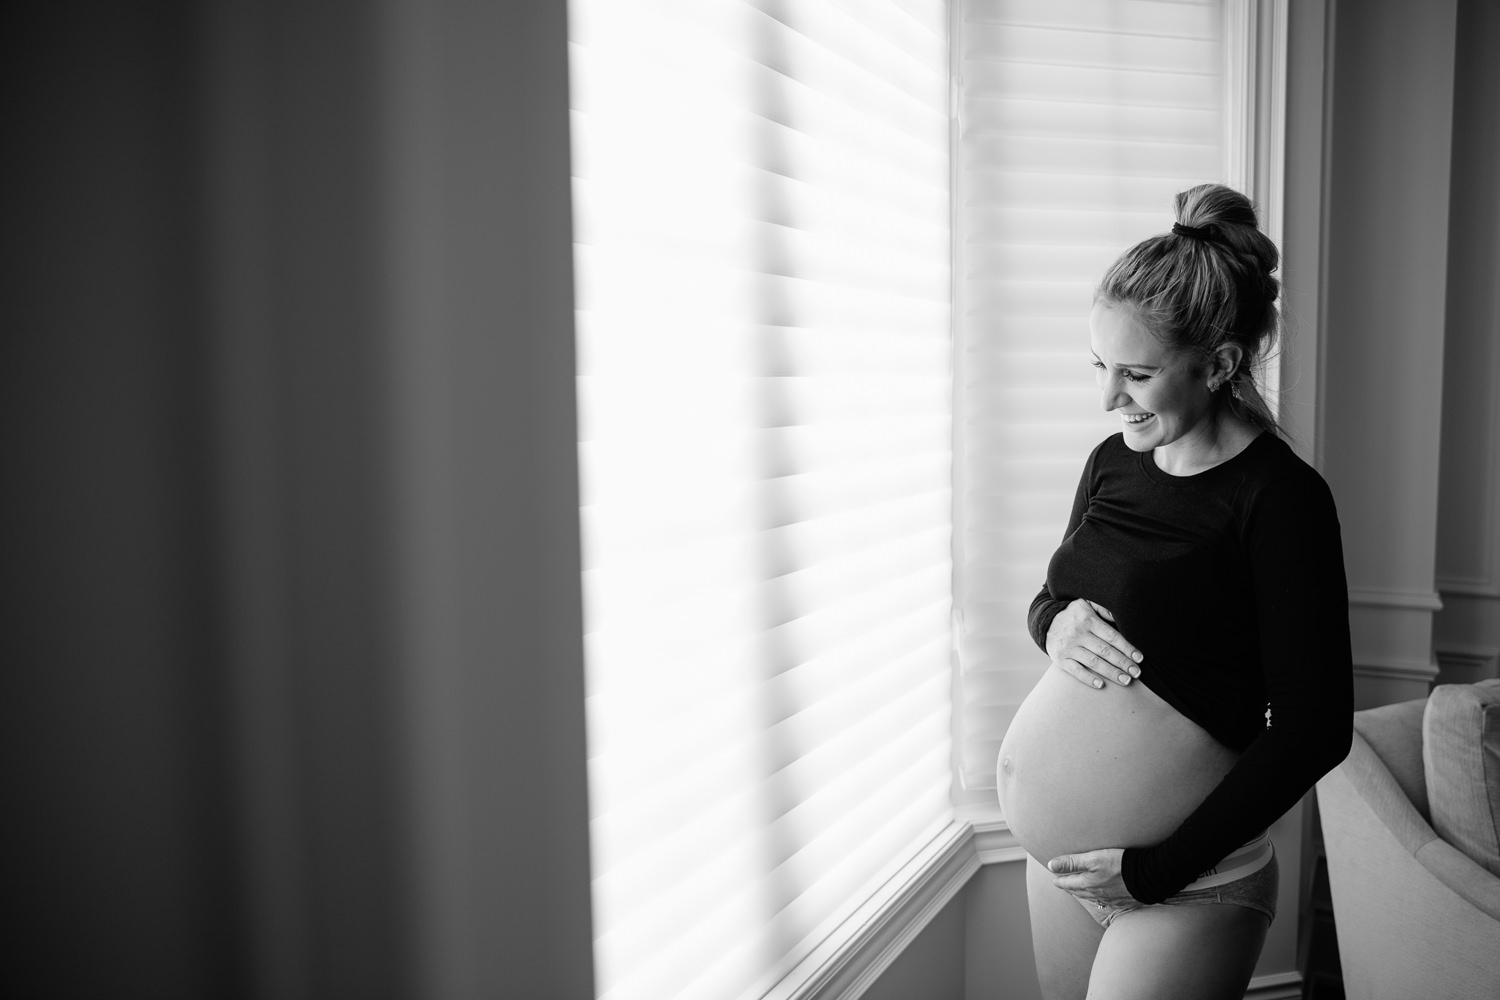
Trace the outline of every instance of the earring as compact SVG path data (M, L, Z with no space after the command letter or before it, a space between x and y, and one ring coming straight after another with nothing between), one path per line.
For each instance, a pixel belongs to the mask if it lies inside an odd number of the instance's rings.
M1213 381L1208 384L1208 390L1212 393L1217 392L1222 383L1218 381Z

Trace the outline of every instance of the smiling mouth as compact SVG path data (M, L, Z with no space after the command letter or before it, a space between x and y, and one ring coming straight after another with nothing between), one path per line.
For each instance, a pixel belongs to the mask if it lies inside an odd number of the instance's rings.
M1149 412L1140 414L1122 414L1122 418L1127 425L1141 424L1150 419L1154 414Z

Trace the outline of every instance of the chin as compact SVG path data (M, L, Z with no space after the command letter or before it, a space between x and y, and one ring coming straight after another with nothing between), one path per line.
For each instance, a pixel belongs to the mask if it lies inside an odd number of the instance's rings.
M1124 443L1132 450L1138 452L1152 451L1162 443L1158 434L1148 434L1134 433L1127 429L1123 435Z

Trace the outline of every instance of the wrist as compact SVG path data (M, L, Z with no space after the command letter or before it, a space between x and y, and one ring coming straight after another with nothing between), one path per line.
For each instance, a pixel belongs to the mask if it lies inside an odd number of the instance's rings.
M1121 851L1120 864L1120 877L1125 888L1132 898L1143 903L1160 903L1161 898L1151 899L1151 894L1143 883L1142 860L1142 848L1128 848Z

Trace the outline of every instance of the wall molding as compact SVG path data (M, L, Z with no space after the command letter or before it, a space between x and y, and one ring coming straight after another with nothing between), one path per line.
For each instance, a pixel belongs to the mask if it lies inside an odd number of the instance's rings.
M1227 0L1224 13L1225 79L1225 182L1248 196L1256 206L1261 228L1279 248L1284 245L1287 123L1288 0ZM1272 406L1279 411L1283 380L1280 363L1274 363L1258 374L1264 378Z
M1351 606L1398 608L1410 610L1431 611L1441 611L1444 605L1440 595L1436 590L1424 590L1385 588L1351 588L1348 593L1348 599Z
M1255 176L1256 72L1258 62L1255 50L1258 0L1227 0L1224 13L1225 75L1225 160L1229 185L1249 194Z
M1354 662L1353 673L1357 676L1385 680L1416 681L1428 684L1436 678L1438 671L1437 664L1416 660L1389 658L1360 657Z
M964 816L974 831L976 852L982 865L1026 860L1026 853L1012 834L997 804L979 809L966 810Z
M1227 183L1248 195L1257 206L1263 231L1280 247L1284 216L1286 122L1287 118L1288 0L1227 0L1224 20L1226 111L1225 154Z
M1500 647L1453 644L1443 644L1436 647L1435 654L1440 670L1449 671L1455 676L1479 679L1500 677Z
M1435 582L1439 593L1476 597L1500 599L1500 581L1484 578L1439 577Z
M1305 0L1287 8L1285 89L1296 98L1288 101L1284 117L1282 238L1278 245L1283 253L1282 342L1277 348L1280 388L1277 417L1298 454L1320 471L1323 467L1323 406L1326 363L1327 295L1330 164L1331 122L1332 13L1326 0Z

